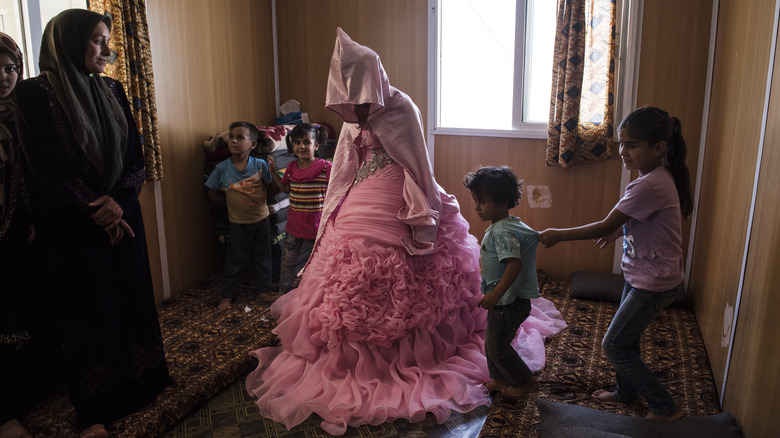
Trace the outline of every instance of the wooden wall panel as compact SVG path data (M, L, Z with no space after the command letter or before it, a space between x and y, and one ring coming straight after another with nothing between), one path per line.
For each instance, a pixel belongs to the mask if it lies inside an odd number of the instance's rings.
M147 5L158 108L158 119L165 175L161 188L171 290L175 295L221 269L222 264L212 240L211 219L208 203L204 194L203 168L205 156L201 144L204 137L226 130L231 122L239 119L267 125L274 121L274 93L271 6L270 0L234 0L227 2L215 0L148 0Z
M618 157L605 163L587 164L568 169L549 168L544 165L544 142L531 140L493 139L470 137L459 138L437 136L435 147L435 170L440 183L457 195L462 204L470 208L469 194L458 187L465 168L471 170L478 164L510 164L530 185L546 185L551 188L552 209L532 208L522 201L515 213L526 220L535 229L581 225L603 218L618 201L621 167ZM711 5L709 0L686 1L663 0L644 3L643 30L637 88L637 106L654 105L661 107L681 119L688 148L688 164L694 180L696 176L707 66ZM566 279L576 270L612 271L613 247L598 251L590 242L568 242L538 253L538 264L555 278ZM481 238L484 227L470 211L465 214L472 226L472 232ZM687 222L684 230L686 248L689 228Z
M419 0L398 0L382 2L359 0L286 0L277 3L279 59L280 69L280 102L293 99L300 102L303 109L308 112L312 120L331 124L339 132L342 120L325 109L325 98L329 66L335 42L337 27L341 27L353 40L374 50L380 57L391 84L409 95L418 106L425 118L427 107L427 2Z
M780 416L776 415L777 407L780 403L780 372L780 338L777 334L776 323L780 318L780 295L776 293L777 283L775 275L780 262L780 176L777 170L780 165L780 55L776 48L770 103L757 192L754 218L733 352L728 377L723 407L740 419L746 437L760 437L771 436L780 430Z
M720 2L712 93L698 216L691 272L690 288L694 296L694 308L707 349L716 383L720 387L723 381L728 350L728 335L731 327L724 327L724 312L727 307L734 308L739 285L754 178L764 99L774 11L774 0L747 2L727 0Z
M280 93L282 102L295 97L314 120L330 123L338 130L341 124L337 117L324 110L327 75L337 27L342 27L352 39L375 50L379 55L390 79L390 83L408 94L417 104L425 118L427 114L427 3L413 0L375 3L356 0L289 0L277 3L279 22ZM434 172L438 181L447 191L456 195L475 235L480 239L486 227L474 214L470 195L461 184L463 176L480 164L510 164L527 183L535 185L549 185L553 192L553 209L531 209L525 201L514 212L534 227L561 226L600 219L618 200L620 164L615 160L565 171L544 166L544 141L534 140L436 136ZM576 269L611 271L612 250L597 250L589 241L565 244L539 254L540 267L557 277L566 278ZM579 190L569 192L566 183L570 183Z
M427 115L427 4L422 1L369 2L358 0L288 0L277 3L279 30L280 88L281 102L294 97L314 120L330 123L338 130L341 124L337 117L324 110L324 103L329 59L332 54L336 26L340 26L355 40L374 49L380 56L392 84L410 95L420 108L425 119ZM485 226L471 212L471 197L461 186L463 175L479 164L507 164L512 166L528 184L550 186L553 198L553 208L521 210L523 203L516 213L529 221L529 225L541 229L551 226L572 226L600 219L613 207L619 196L620 164L616 159L607 163L584 165L571 170L548 168L543 164L544 141L532 140L437 136L435 140L434 172L439 183L458 198L475 235L481 239ZM650 11L644 27L648 38L663 38L659 44L649 44L647 54L643 48L640 84L642 98L665 107L696 128L700 126L708 31L709 3L704 0L678 5L669 2L644 6ZM612 271L612 249L597 250L588 242L572 242L539 253L539 265L557 278L566 279L576 270ZM670 40L693 41L692 45L671 44L683 47L673 51L664 51ZM698 145L699 129L692 129L690 143ZM665 87L655 85L658 78L663 78ZM689 158L695 163L695 149ZM669 22L680 24L670 29Z
M550 227L565 227L593 222L602 219L618 201L621 162L615 159L563 169L545 166L545 140L533 140L436 135L434 171L440 184L446 191L455 195L459 201L464 215L471 225L471 233L481 240L489 223L480 221L476 214L470 192L461 184L465 174L483 165L506 165L512 167L518 176L527 185L541 187L549 191L551 203L549 207L532 208L529 199L534 195L525 189L519 205L512 210L512 214L519 217L532 228L540 230ZM553 278L567 280L575 270L611 272L614 250L613 244L599 250L591 241L563 242L550 249L540 248L537 253L537 267L544 270Z
M651 2L644 2L640 63L637 91L637 106L656 106L664 109L680 120L688 151L687 163L691 173L692 191L695 184L698 163L707 69L712 8L712 0L656 0ZM690 222L685 221L683 233L683 253L687 256L689 240Z

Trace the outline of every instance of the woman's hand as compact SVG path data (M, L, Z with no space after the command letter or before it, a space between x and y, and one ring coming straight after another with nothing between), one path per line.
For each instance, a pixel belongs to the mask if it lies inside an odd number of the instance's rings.
M119 204L114 199L107 195L104 195L88 204L89 207L98 207L97 211L91 215L96 225L103 227L107 229L117 227L123 215L123 210Z
M126 221L121 218L116 227L107 227L103 230L105 230L109 237L109 244L114 245L118 243L123 238L126 233L130 237L136 237L132 229Z
M88 204L91 207L98 207L97 211L91 215L96 225L103 227L109 238L110 246L118 243L126 234L132 237L136 236L128 223L122 219L123 213L123 209L114 199L107 195L103 195L94 201Z
M556 229L547 229L537 234L537 238L538 238L545 248L551 247L560 242L562 238L560 230Z
M28 228L28 234L27 243L31 243L35 242L36 238L35 229L34 224L30 224Z

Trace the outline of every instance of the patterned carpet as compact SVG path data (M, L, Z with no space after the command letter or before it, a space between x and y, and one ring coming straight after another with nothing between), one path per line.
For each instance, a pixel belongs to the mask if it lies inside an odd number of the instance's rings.
M219 277L215 276L203 284L160 306L159 313L171 372L178 385L162 394L146 409L109 425L110 435L120 437L142 437L161 436L167 438L250 437L270 438L328 437L319 427L319 420L313 417L289 432L280 424L260 417L252 400L244 391L244 376L256 366L246 352L276 342L270 331L274 324L265 305L260 305L250 297L251 283L245 283L234 312L221 312L215 309L219 295ZM547 366L537 377L541 387L530 398L518 401L498 396L490 407L482 407L463 415L453 414L450 420L439 426L431 415L419 423L411 424L405 421L348 429L345 437L379 438L412 437L537 437L539 427L539 414L533 398L596 408L627 415L645 415L647 405L630 406L595 402L588 397L594 390L614 384L614 373L601 352L600 341L617 307L616 303L573 299L568 296L568 283L549 280L541 271L538 277L543 296L554 301L570 326L547 343ZM689 309L675 307L666 310L649 328L643 344L646 361L684 408L686 416L705 415L720 412L709 364L696 320ZM68 423L73 413L65 395L60 393L43 403L23 421L35 436L77 436ZM253 309L247 313L241 311L246 305Z
M282 425L261 417L253 399L245 392L244 377L242 377L165 432L161 438L223 438L240 437L273 438L279 437L296 438L331 437L318 426L322 420L314 416L289 431ZM421 438L436 437L471 438L477 436L489 411L488 406L482 406L466 414L454 414L441 426L431 414L423 422L413 423L402 420L377 426L362 426L358 428L349 428L343 437L348 438L403 438L410 437Z
M541 386L534 396L549 401L574 404L625 415L645 416L649 409L646 404L630 405L597 402L589 397L596 389L607 388L614 389L615 377L601 350L600 342L617 308L618 303L575 299L568 296L568 283L549 280L545 274L540 273L539 280L543 296L553 301L567 322L569 326L546 344L547 360L545 368L537 378ZM667 308L648 328L643 339L643 358L660 380L682 406L686 417L715 414L721 411L709 363L701 335L692 310L682 307ZM506 437L537 437L539 428L539 413L533 398L519 403L499 398L493 403L479 438Z
M214 276L206 282L158 306L158 312L170 373L178 386L169 388L145 409L123 418L107 426L112 437L151 437L159 434L243 375L254 369L255 364L247 352L260 347L273 345L275 338L270 332L274 324L268 313L268 305L259 304L251 292L254 288L249 278L240 283L240 294L233 311L221 311L216 308L219 298L221 276ZM64 391L60 391L37 406L35 410L21 420L34 436L76 437L77 433L72 427L74 412ZM251 308L250 313L240 310L247 306Z

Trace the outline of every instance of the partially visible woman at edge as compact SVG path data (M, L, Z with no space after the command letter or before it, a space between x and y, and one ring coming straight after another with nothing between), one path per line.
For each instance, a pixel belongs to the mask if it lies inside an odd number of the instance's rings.
M32 209L22 166L14 118L15 114L15 87L22 77L23 67L22 54L17 44L6 33L0 33L0 389L0 438L32 437L17 419L41 399L54 380L47 365L57 361L48 354L51 347L47 345L46 316L36 308L40 295L36 272L38 263L34 232L32 225Z
M71 403L75 406L80 437L107 437L106 425L147 405L167 386L173 383L167 368L155 305L142 219L138 198L145 174L140 138L123 87L118 81L102 76L109 56L110 18L87 10L70 8L48 22L43 34L39 61L41 76L20 82L17 91L17 127L25 159L37 189L33 202L35 230L44 253L45 287L47 298L57 310L57 328L64 351L63 369Z

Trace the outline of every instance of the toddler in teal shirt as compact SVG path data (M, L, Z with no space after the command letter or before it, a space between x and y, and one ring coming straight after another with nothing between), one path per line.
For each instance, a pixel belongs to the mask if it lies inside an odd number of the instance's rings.
M536 263L537 233L518 218L510 215L509 210L517 205L521 195L521 185L512 169L505 167L484 167L466 175L463 183L470 191L475 203L475 209L480 219L491 222L480 245L481 288L484 295L477 305L488 311L485 344L485 349L491 381L486 386L490 392L501 392L509 397L519 398L536 389L537 383L527 365L514 349L511 344L520 326L531 313L531 299L540 297L536 275Z

